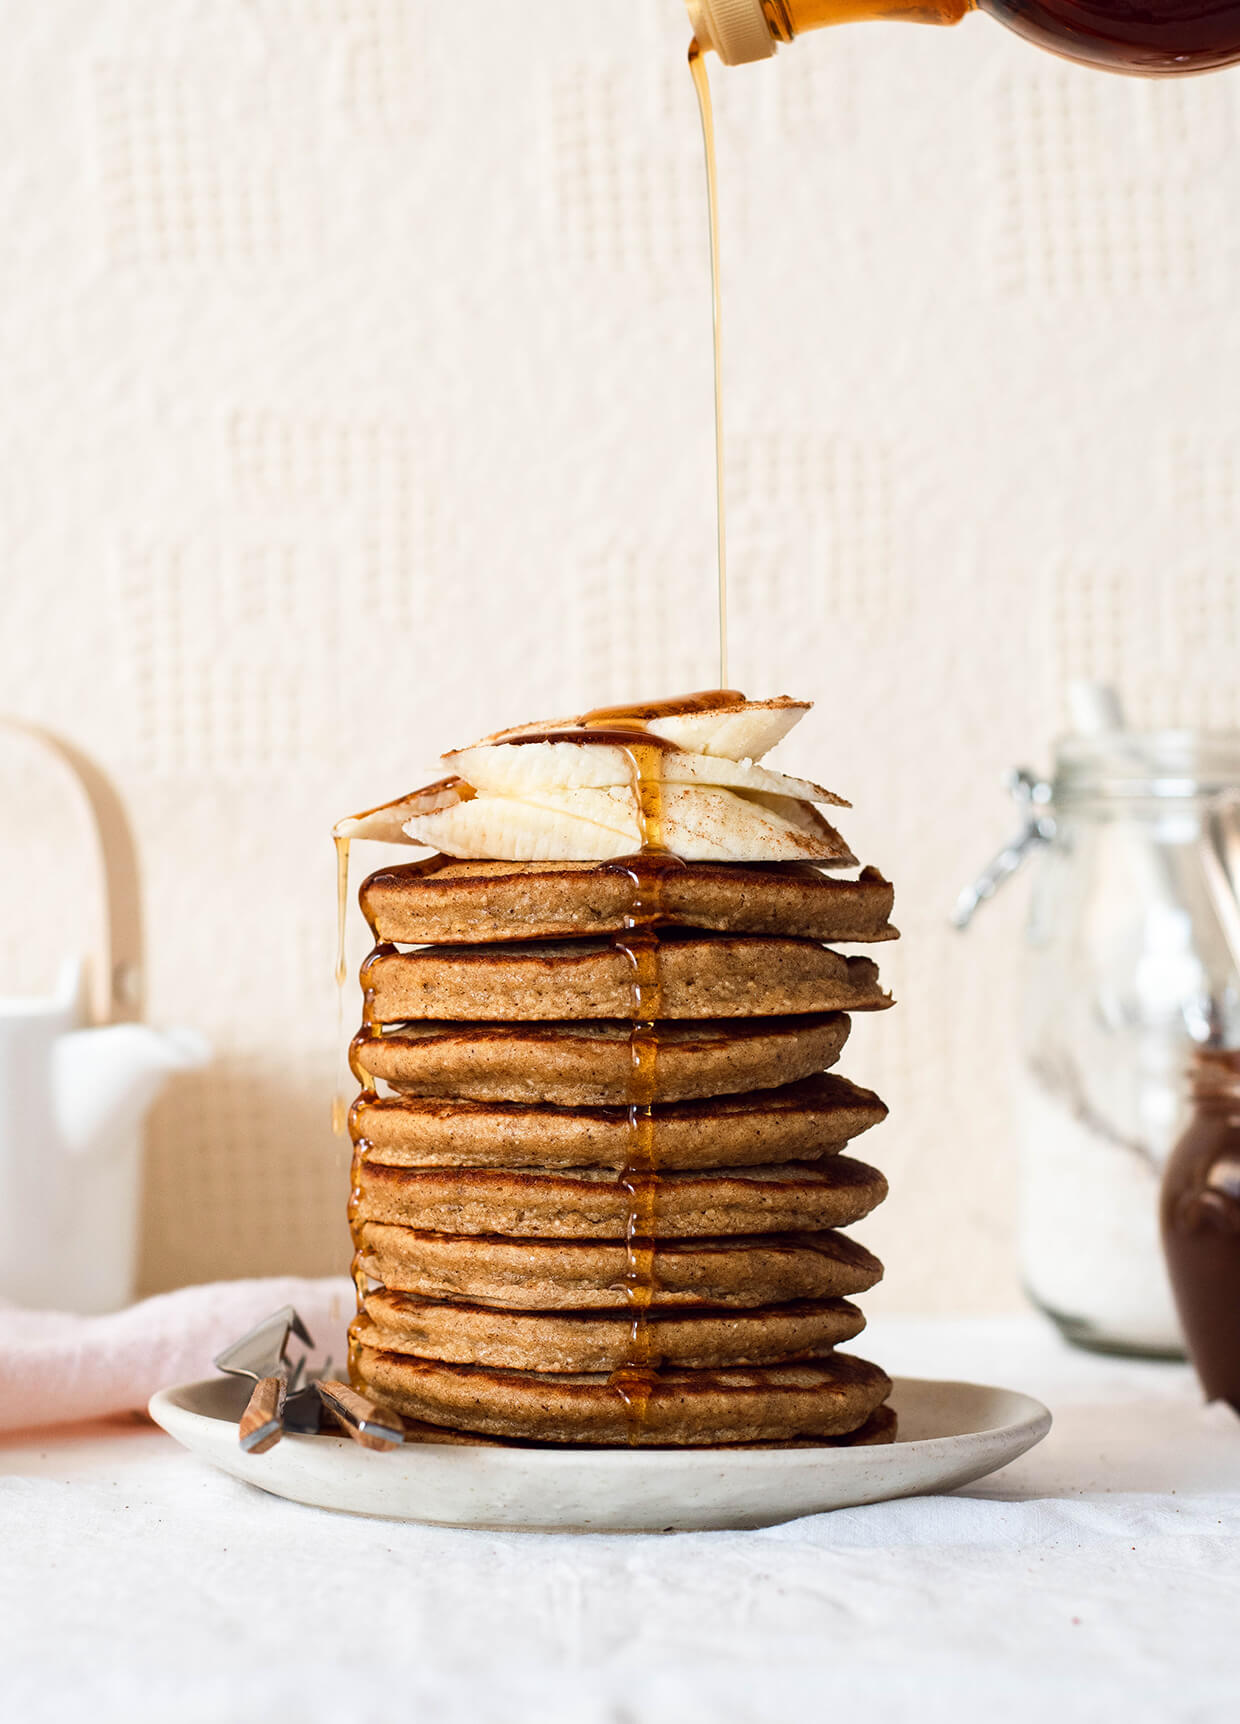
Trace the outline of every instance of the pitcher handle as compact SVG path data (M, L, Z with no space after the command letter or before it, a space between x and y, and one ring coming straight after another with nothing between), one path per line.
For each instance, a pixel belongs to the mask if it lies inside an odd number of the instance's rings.
M137 855L129 820L120 796L100 767L74 744L42 726L0 714L0 726L36 742L66 768L90 818L103 897L87 978L90 1019L97 1024L140 1020L142 1015L144 988L142 911Z

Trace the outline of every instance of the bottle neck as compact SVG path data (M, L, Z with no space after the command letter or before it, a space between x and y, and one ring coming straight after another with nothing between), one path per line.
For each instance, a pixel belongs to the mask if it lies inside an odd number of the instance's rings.
M977 6L977 0L760 0L761 8L772 38L786 44L805 32L847 22L888 20L941 25L955 24Z
M696 39L703 50L713 50L724 64L734 65L771 57L779 43L788 43L805 32L849 22L887 20L936 24L956 24L983 0L685 0Z

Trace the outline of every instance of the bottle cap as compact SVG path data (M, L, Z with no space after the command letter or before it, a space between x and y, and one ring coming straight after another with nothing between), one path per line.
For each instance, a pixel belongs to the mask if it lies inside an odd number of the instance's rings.
M692 27L702 50L713 50L725 65L746 63L773 56L776 50L776 42L767 23L760 0L686 0Z

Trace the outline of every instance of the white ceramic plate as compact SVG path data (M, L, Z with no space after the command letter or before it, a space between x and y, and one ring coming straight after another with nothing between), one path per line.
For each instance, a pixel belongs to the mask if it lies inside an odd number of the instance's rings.
M979 1384L896 1378L892 1400L900 1418L896 1444L839 1448L736 1451L478 1448L414 1444L382 1454L364 1450L346 1437L287 1436L265 1455L247 1455L238 1446L236 1423L250 1385L221 1377L164 1389L149 1402L152 1418L187 1449L234 1476L284 1498L339 1511L455 1526L552 1530L649 1531L758 1527L838 1507L951 1490L995 1471L1039 1442L1051 1426L1051 1415L1041 1403L1021 1393Z

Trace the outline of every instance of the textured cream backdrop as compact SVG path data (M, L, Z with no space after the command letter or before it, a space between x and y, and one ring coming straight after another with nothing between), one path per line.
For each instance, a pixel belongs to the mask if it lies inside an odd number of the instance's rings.
M133 810L147 886L152 1017L198 1025L215 1041L216 1063L159 1104L150 1131L143 1284L344 1264L344 1160L326 1125L335 1056L331 820L419 783L439 750L511 720L713 681L711 428L703 173L678 0L1 0L0 706L66 731L110 768ZM1237 722L1240 511L1240 87L1235 73L1162 86L1111 79L1052 62L980 18L957 29L850 28L809 40L765 66L719 74L734 582L733 681L817 698L786 760L852 796L854 848L895 877L904 943L883 956L902 1007L858 1029L846 1070L885 1092L894 1118L871 1143L894 1194L864 1235L890 1263L875 1305L991 1307L1018 1298L1011 1254L1013 1167L1006 1088L1021 913L1016 890L962 942L943 920L956 889L1010 823L995 784L1003 764L1045 750L1074 673L1117 674L1142 720ZM91 904L57 792L17 748L3 755L4 985L45 986L57 954L80 943Z

